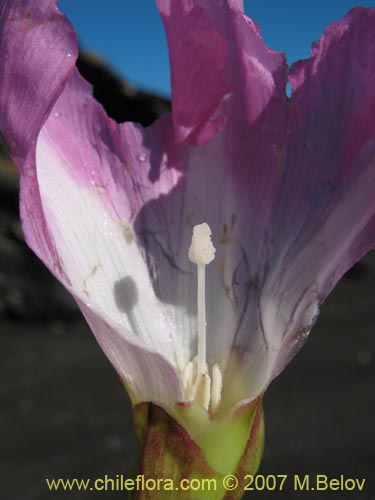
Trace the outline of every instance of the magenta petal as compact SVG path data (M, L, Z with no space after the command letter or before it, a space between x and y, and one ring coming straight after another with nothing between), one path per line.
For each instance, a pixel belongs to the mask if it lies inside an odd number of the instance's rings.
M165 404L182 399L181 386L176 371L176 365L180 367L186 362L179 350L179 336L167 309L155 296L146 264L141 255L132 226L133 210L148 197L140 187L143 174L138 175L129 167L142 153L141 144L145 138L139 127L128 125L122 127L109 120L101 107L92 97L89 87L78 74L72 74L38 137L36 156L36 168L39 190L48 230L58 250L59 261L57 271L60 280L67 278L70 290L76 298L103 349L120 374L132 385L136 386L137 400L148 400L153 393L153 399ZM152 383L146 384L151 371L154 378ZM47 262L50 256L43 254L43 259Z
M9 1L1 0L0 5L0 30L1 34L0 45L1 54L0 77L0 89L1 129L13 158L20 167L36 140L37 135L53 104L62 89L69 74L73 71L77 54L77 38L70 24L62 13L57 10L56 1L45 0Z
M213 26L207 11L189 1L180 1L176 2L161 0L158 4L163 17L168 39L171 65L173 116L176 137L177 141L182 141L200 132L203 140L207 141L220 127L221 120L211 120L227 90L224 77L225 65L227 54L227 44ZM201 134L203 126L206 130L205 134Z
M138 191L131 176L125 181L123 160L130 161L130 156L124 154L124 147L130 142L135 156L144 138L138 127L128 126L126 132L109 119L93 98L89 87L75 71L74 62L77 53L76 38L67 20L57 10L54 2L17 2L17 7L10 7L8 2L1 4L1 26L0 53L8 56L1 70L0 96L1 130L11 148L11 154L21 173L21 214L26 241L77 300L103 349L119 373L131 387L137 400L157 400L163 404L182 399L181 385L177 376L175 351L178 341L174 344L170 337L172 326L166 320L167 312L155 297L146 266L139 252L130 227L132 208L126 189ZM140 281L136 285L133 275Z
M22 2L0 1L0 51L1 55L0 76L0 129L8 146L13 160L22 174L21 181L22 192L28 193L28 202L21 196L21 216L25 224L32 229L24 234L30 246L36 250L40 245L49 248L49 252L54 253L54 248L45 224L39 196L37 182L33 168L37 136L41 127L74 67L78 51L76 35L64 15L59 12L55 3L48 0L31 0Z
M288 101L285 94L286 76L285 57L266 48L261 39L256 25L238 9L238 3L198 1L181 1L175 2L159 2L166 25L172 63L173 100L172 105L173 128L166 118L154 128L164 140L167 166L181 171L182 176L177 186L167 195L145 205L138 219L138 232L145 235L145 246L157 272L156 286L158 295L164 301L174 303L178 312L186 308L192 316L195 312L195 281L194 270L187 262L186 255L190 242L192 225L205 221L210 225L217 250L216 259L207 269L209 290L207 294L208 342L209 363L218 362L225 371L231 349L251 352L251 359L245 358L250 367L253 390L258 390L257 377L267 369L267 346L264 342L260 326L259 295L266 271L265 262L270 242L269 228L273 216L272 205L280 183L279 166L287 121ZM197 110L215 109L210 118L200 116L200 123L192 128L191 135L181 144L186 123L181 122L179 108L188 109L190 101ZM189 46L190 39L194 39L196 48L187 65L175 51ZM207 142L206 132L211 133L219 118L221 126L214 137ZM206 24L192 23L189 18L197 11ZM190 328L190 343L194 345L196 333L194 322ZM225 63L224 71L217 62L220 53ZM207 46L207 34L213 44L217 41L217 48ZM188 90L178 81L191 83ZM166 276L174 273L174 279L165 280ZM206 63L207 56L212 59L212 66ZM211 92L200 91L207 85ZM188 117L198 116L189 111ZM191 80L191 74L200 76Z
M285 96L286 72L285 59L264 46L256 26L239 11L234 2L182 1L159 1L166 26L172 60L173 104L173 126L178 145L166 139L167 165L180 169L183 175L178 185L169 194L142 208L139 228L146 236L145 244L158 272L156 283L159 296L181 307L183 297L194 311L194 278L187 273L185 252L189 245L189 227L205 221L211 225L218 258L208 269L209 290L207 295L209 352L211 364L216 361L226 368L230 349L249 379L249 393L254 395L263 389L302 345L318 313L320 304L343 273L375 243L372 219L375 211L374 162L374 10L356 9L343 21L330 27L315 51L314 58L298 64L291 72L295 90L291 101ZM174 286L163 287L163 276L172 261L175 271ZM206 115L189 110L188 117L195 118L188 128L179 110L188 108L191 102ZM189 51L189 65L178 53L194 39L194 57ZM160 125L162 137L172 136L171 124L164 120ZM206 64L211 42L218 49L212 55L212 67ZM192 23L190 18L197 10L206 24ZM219 118L221 125L212 140L207 140ZM216 72L217 85L212 84L212 70ZM199 92L207 84L213 92ZM190 133L185 143L181 144L186 130ZM207 123L207 112L215 109ZM201 78L190 78L199 72Z
M171 65L173 121L177 142L189 139L189 143L204 143L224 127L227 119L227 112L223 112L222 106L223 98L231 96L229 114L238 113L240 108L244 121L254 120L261 113L273 94L284 93L285 84L282 74L283 57L271 51L265 47L253 22L244 16L240 8L243 2L232 2L220 1L216 2L183 0L157 0L163 19L167 34ZM274 73L281 73L276 76L277 83L274 82Z
M300 315L310 307L314 295L316 301L321 303L344 273L375 245L375 86L375 10L359 8L353 10L342 20L330 26L318 43L314 45L312 58L298 63L290 70L293 89L285 159L281 166L282 185L275 204L274 238L275 254L270 285L273 295L280 297L277 302L278 315L292 316L298 296L305 305L299 311ZM284 334L283 344L298 344L304 337L298 334L307 326L295 310L294 327ZM277 362L278 372L286 362Z

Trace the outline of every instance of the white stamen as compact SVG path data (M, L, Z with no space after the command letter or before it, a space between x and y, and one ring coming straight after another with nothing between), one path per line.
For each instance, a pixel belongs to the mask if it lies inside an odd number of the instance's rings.
M196 391L194 396L194 400L199 404L203 406L207 410L208 410L210 399L211 380L209 376L206 372L200 375L196 385Z
M205 266L198 264L197 267L198 282L197 289L197 322L198 344L198 372L203 373L207 373L206 352L206 325L205 292Z
M215 413L221 401L222 377L219 366L215 364L212 371L212 383L208 372L208 368L206 360L206 316L205 293L205 266L211 262L215 256L215 249L211 240L211 231L208 224L204 223L194 227L191 245L189 249L188 256L191 262L197 264L197 322L198 352L196 357L186 365L182 373L182 381L186 400L195 402L203 406L206 410L210 409L211 414Z
M182 373L182 379L184 390L184 399L187 401L193 401L203 406L207 411L209 410L212 415L216 413L221 401L222 383L222 376L220 368L218 364L214 364L212 371L212 377L210 377L207 371L204 373L198 373L198 359L197 355L193 360L187 363Z
M215 363L212 370L212 380L211 391L210 412L215 413L219 405L221 400L222 384L222 376L221 371L218 364Z
M189 388L192 384L192 361L188 362L183 371L182 376L182 381L183 385L185 388Z
M192 241L188 252L188 256L191 262L197 264L198 283L197 290L197 323L198 345L198 374L207 373L206 354L206 318L205 295L205 266L213 260L215 255L215 249L211 240L211 230L207 223L194 226L193 231Z

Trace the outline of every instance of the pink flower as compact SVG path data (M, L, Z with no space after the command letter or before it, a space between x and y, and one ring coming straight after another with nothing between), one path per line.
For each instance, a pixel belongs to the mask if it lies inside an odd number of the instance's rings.
M77 39L68 21L57 9L55 0L0 1L0 128L21 175L21 217L27 243L73 295L105 353L127 385L134 402L151 401L166 406L185 399L181 373L196 354L196 273L187 256L194 224L208 222L216 250L216 260L207 267L206 285L207 327L207 361L209 369L217 362L223 377L223 402L227 408L260 395L302 346L318 314L319 307L341 276L375 244L375 9L355 8L342 20L330 26L313 48L312 57L288 69L284 56L267 49L254 22L243 14L241 0L157 0L168 38L172 72L172 112L147 129L131 122L120 125L109 119L76 69ZM293 86L291 99L284 94L288 79Z

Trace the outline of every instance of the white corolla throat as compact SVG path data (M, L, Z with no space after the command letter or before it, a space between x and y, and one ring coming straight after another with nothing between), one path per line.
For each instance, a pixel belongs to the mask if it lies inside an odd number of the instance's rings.
M217 363L212 367L212 378L208 373L208 368L206 360L206 318L205 295L205 268L215 257L215 249L211 240L211 230L207 223L194 226L191 245L188 252L188 256L190 261L197 265L197 340L198 338L197 356L187 364L183 371L182 378L184 389L185 400L195 402L201 405L212 413L216 411L221 399L222 383L222 373Z

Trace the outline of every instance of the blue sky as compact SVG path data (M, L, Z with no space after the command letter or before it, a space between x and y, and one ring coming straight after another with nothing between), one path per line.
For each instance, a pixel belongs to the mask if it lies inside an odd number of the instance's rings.
M143 88L165 95L170 94L168 52L163 27L157 10L153 0L74 0L59 0L60 9L67 14L79 35L81 47L94 52L106 60L113 69L132 83ZM330 23L340 18L348 10L358 5L369 7L375 6L375 1L357 2L349 0L317 0L313 2L300 0L245 0L245 12L257 21L266 42L273 49L287 54L289 62L308 57L311 43L319 38L325 27Z

